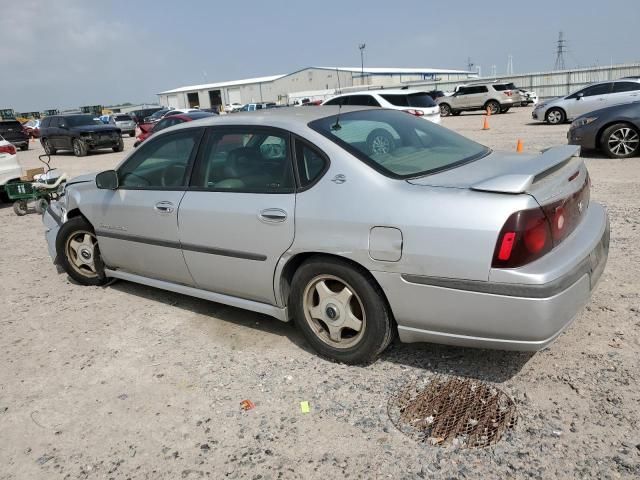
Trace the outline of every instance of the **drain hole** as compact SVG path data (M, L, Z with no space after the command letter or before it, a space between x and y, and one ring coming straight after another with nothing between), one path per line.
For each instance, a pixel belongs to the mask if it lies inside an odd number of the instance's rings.
M388 405L389 418L400 431L419 442L440 446L453 446L459 448L480 448L489 446L498 442L506 431L513 429L518 419L515 404L506 394L493 386L476 380L435 376L429 380L412 382L397 395L391 398Z

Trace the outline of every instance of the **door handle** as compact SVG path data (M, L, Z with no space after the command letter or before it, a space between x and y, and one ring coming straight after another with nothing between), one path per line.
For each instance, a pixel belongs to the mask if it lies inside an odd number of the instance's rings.
M285 221L287 217L286 211L276 208L265 209L260 211L258 218L262 221L268 223L281 223Z
M175 205L172 203L168 201L162 201L155 204L154 208L157 212L162 213L168 214L172 213L175 209Z

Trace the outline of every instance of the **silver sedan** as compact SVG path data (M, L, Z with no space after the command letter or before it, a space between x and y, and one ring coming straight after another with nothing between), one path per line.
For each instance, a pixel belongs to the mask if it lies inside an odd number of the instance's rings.
M302 109L280 109L197 120L164 130L131 153L116 169L70 180L61 201L52 203L43 218L51 257L78 283L101 286L114 277L263 313L285 322L293 319L311 345L322 355L348 364L373 361L398 334L402 342L433 342L465 346L536 351L550 344L570 323L587 301L606 264L609 241L609 221L603 206L589 200L590 178L576 146L560 146L536 155L497 153L449 130L403 112L380 109L321 107Z

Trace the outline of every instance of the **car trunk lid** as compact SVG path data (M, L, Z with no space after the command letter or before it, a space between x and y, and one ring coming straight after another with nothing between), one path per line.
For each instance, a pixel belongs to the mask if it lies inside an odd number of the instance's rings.
M567 197L578 191L586 180L588 175L583 161L579 157L580 147L568 145L550 148L536 155L494 152L476 161L437 174L409 180L408 182L415 185L469 189L473 190L503 194L531 194L541 206L561 198Z

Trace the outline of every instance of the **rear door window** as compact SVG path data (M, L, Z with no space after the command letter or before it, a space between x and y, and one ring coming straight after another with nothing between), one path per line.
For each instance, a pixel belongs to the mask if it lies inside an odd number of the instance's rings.
M339 105L344 105L345 103L345 98L347 97L340 97L329 100L324 104L326 105L332 105L330 106Z
M353 106L380 106L378 102L370 95L351 95L345 98L349 99L344 104L346 105Z
M583 96L586 97L602 95L609 94L611 91L612 83L605 83L603 84L594 85L583 90Z
M625 92L636 91L640 90L640 82L614 82L612 93L620 93Z
M300 184L303 189L308 187L317 181L326 170L328 162L324 154L306 142L296 138L295 145L295 151L298 174Z

